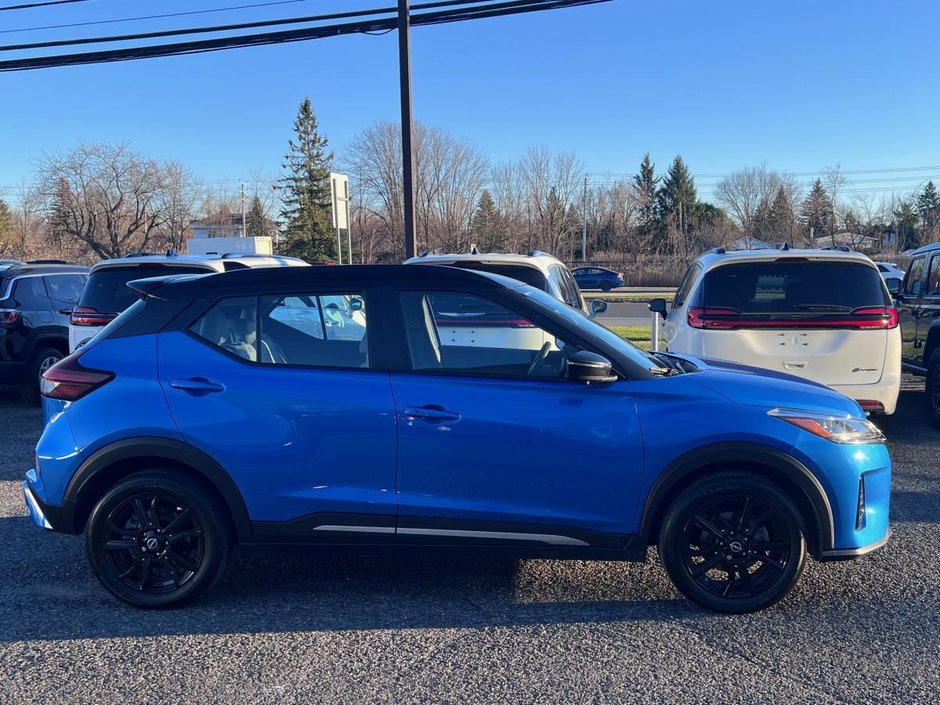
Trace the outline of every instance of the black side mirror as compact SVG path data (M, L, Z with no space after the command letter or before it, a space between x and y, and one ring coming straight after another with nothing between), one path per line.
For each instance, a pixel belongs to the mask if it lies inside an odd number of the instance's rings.
M612 364L608 359L598 354L588 351L580 351L570 356L567 360L567 376L569 380L590 384L604 384L616 381L618 377L612 370Z
M352 298L349 303L349 310L352 312L360 311L363 310L364 304L362 299L356 298Z
M663 298L658 298L648 301L648 309L652 312L659 313L661 317L665 319L667 316L667 301Z
M607 301L594 299L591 303L591 313L592 317L607 311L609 305Z
M896 278L891 278L886 281L887 287L889 292L892 296L896 298L900 292L901 286L901 281Z

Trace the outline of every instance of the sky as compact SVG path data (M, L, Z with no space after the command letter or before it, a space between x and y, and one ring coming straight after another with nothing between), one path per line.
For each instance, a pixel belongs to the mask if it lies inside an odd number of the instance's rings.
M847 175L849 192L873 189L877 195L904 194L931 178L940 182L940 65L936 31L940 23L940 4L934 0L832 0L613 2L604 4L412 30L414 117L475 142L494 162L512 159L534 145L575 152L595 181L634 172L647 151L662 172L681 153L706 198L720 174L762 163L809 181L826 166L838 164ZM33 177L42 155L67 151L81 141L126 142L146 156L179 160L206 181L234 185L261 172L277 174L299 103L308 95L336 154L368 124L400 118L396 33L380 36L352 36L191 56L0 74L0 194ZM92 0L59 6L0 12L0 45L306 15L395 4L390 0L308 0L194 16L33 31L28 28L261 3L266 0ZM39 54L3 51L0 60ZM1 8L23 0L0 0Z

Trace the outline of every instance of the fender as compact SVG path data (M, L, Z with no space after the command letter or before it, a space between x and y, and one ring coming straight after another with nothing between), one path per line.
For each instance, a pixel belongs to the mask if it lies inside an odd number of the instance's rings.
M46 346L52 347L62 351L64 355L68 355L69 341L68 334L63 334L60 328L52 326L46 326L38 330L42 331L33 335L29 341L23 355L24 364L31 365L33 356L39 348Z
M754 443L741 442L716 443L695 449L673 461L653 484L642 512L640 534L649 537L654 525L661 513L665 501L683 480L705 467L724 464L752 464L764 466L780 473L802 493L804 501L812 510L812 516L805 519L812 522L816 537L813 555L819 555L832 549L834 544L834 520L831 506L824 489L815 476L800 462L786 453L775 448Z
M204 452L182 442L166 438L154 437L136 437L114 442L94 452L80 467L67 486L62 507L61 524L79 534L81 528L76 525L78 518L76 514L83 491L92 486L94 478L117 462L139 458L162 459L185 465L191 468L203 479L210 483L220 494L233 521L238 542L249 542L253 539L250 520L243 497L229 474L214 460Z

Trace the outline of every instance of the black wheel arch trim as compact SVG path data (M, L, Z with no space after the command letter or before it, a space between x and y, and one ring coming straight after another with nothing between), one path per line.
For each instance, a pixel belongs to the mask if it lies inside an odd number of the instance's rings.
M832 508L823 486L811 471L797 459L779 449L755 443L741 442L727 442L714 444L692 450L673 461L654 483L642 511L639 535L655 540L651 535L655 522L660 518L665 507L664 503L683 480L707 467L727 463L758 465L781 472L787 480L798 488L812 509L812 516L804 518L814 523L815 541L810 545L813 556L819 556L832 550L834 545L834 521Z
M245 502L233 479L221 466L206 453L186 443L172 439L157 437L136 437L116 441L99 449L84 461L67 486L61 510L57 529L79 534L83 527L78 525L79 498L95 477L116 463L137 458L161 459L190 467L219 493L232 520L238 542L250 542L253 538L251 523Z

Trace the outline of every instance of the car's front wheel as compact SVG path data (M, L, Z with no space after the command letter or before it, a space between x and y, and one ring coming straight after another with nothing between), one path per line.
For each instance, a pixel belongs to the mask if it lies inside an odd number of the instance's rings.
M612 283L608 281L601 281L600 286L601 290L605 292L609 292L612 288Z
M731 613L753 612L774 604L789 593L799 578L805 562L806 547L796 507L783 491L757 476L740 472L724 472L708 476L694 483L675 498L665 515L658 544L660 558L674 585L690 600L709 609Z
M929 363L925 389L927 397L930 420L935 429L940 430L940 349L932 353Z
M112 487L93 508L86 530L86 549L92 569L102 584L117 597L136 606L148 608L170 607L187 603L205 592L224 573L230 546L229 533L224 515L212 496L199 484L171 472L156 470L129 476Z

